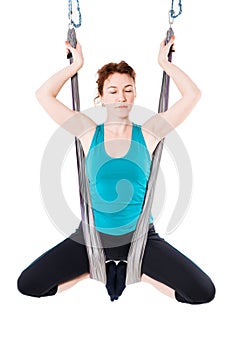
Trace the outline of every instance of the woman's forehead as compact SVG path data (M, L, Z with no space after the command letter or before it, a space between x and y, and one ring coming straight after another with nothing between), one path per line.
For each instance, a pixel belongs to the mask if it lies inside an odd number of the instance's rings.
M109 86L113 86L124 85L122 86L129 85L133 85L133 79L129 74L123 73L114 73L108 77L105 81L105 85L109 87Z

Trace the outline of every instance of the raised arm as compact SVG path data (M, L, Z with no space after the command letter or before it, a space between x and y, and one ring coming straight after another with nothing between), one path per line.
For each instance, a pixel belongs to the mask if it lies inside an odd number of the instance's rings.
M64 84L82 68L84 62L82 50L80 43L79 42L74 50L67 41L66 43L67 51L70 50L72 54L73 58L73 63L57 72L46 81L36 92L36 96L41 105L54 121L76 136L79 137L87 131L96 126L96 123L90 118L84 114L70 109L57 99L57 96Z
M143 126L147 130L154 135L157 140L159 140L163 138L171 131L184 121L187 116L188 116L199 100L201 96L201 92L194 82L182 70L172 63L168 61L168 54L171 46L174 42L174 36L166 46L165 41L161 42L158 58L158 63L167 74L171 77L181 94L181 98L165 112L160 113L146 121Z

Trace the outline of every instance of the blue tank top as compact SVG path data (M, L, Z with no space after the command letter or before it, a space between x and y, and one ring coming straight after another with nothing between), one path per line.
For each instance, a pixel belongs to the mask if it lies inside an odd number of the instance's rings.
M86 160L86 171L89 182L92 206L95 224L97 231L113 235L122 235L134 231L139 217L142 210L148 180L150 173L151 159L141 130L141 126L132 122L132 135L130 148L126 154L120 158L113 158L105 151L104 138L104 124L97 125ZM149 222L153 223L153 217L151 213Z

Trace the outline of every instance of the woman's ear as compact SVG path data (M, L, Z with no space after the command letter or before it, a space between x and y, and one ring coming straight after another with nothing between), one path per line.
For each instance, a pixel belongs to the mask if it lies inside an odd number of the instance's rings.
M105 104L102 97L100 95L100 100L102 107L105 107Z
M97 95L94 100L95 107L96 106L100 104L103 106L104 106L104 104L102 100L101 96Z

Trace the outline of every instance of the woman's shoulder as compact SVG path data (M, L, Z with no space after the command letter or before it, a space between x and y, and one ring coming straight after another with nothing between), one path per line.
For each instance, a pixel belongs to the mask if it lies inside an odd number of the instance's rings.
M79 137L79 139L82 145L84 152L86 158L88 153L88 152L90 148L92 141L96 131L100 128L102 124L96 124L95 126L86 131L83 135Z
M138 124L139 123L132 122L132 125L137 128L141 129L142 125Z

